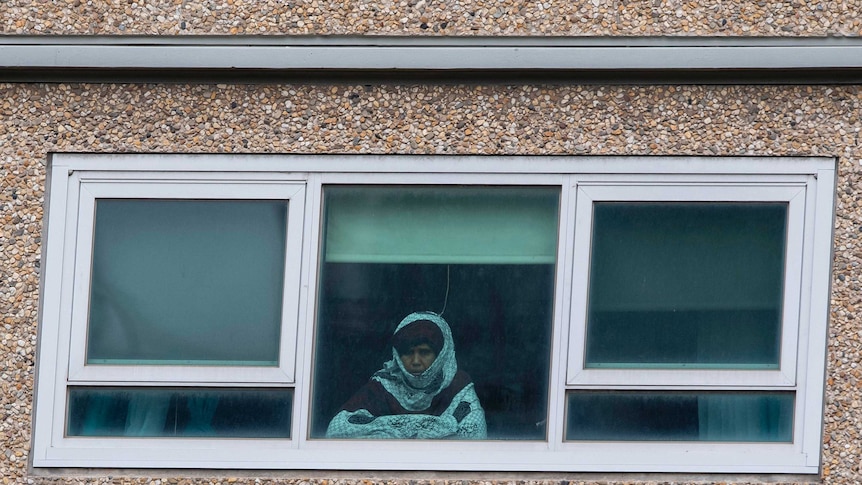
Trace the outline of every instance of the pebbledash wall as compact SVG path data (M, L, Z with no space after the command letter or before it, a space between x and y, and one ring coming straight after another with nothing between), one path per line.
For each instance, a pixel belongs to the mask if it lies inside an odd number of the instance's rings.
M228 483L356 483L407 483L411 480L552 483L572 482L750 482L819 480L833 485L862 482L862 336L859 238L862 226L862 85L581 85L574 83L446 84L415 81L363 84L341 80L337 83L246 84L238 83L0 83L0 334L0 478L3 483ZM124 471L37 471L30 464L46 170L51 152L129 153L382 154L782 156L831 157L838 160L833 266L821 475L817 477L626 475L610 477L555 474L432 474L393 473L385 480L370 472L328 472ZM0 3L0 33L7 35L121 35L384 34L388 35L723 36L862 36L862 1L824 2L589 1L541 2L488 1L330 2L319 0L241 2L237 0L218 1L100 2L81 0L54 2L10 1Z

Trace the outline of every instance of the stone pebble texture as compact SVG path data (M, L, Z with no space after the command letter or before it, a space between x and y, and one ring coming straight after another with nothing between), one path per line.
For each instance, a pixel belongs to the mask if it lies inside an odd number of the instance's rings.
M822 475L811 479L828 484L862 483L862 323L857 316L862 307L860 231L862 227L862 89L858 86L584 86L573 85L463 86L407 84L402 85L0 84L0 364L0 484L79 483L176 485L246 483L304 485L576 485L598 483L664 485L683 483L794 483L781 477L692 477L549 480L367 479L359 472L346 475L359 478L301 478L304 472L250 472L237 477L221 471L72 472L43 476L28 471L33 396L46 163L50 152L150 153L374 153L383 154L813 156L835 157L839 161ZM146 1L92 0L0 0L0 35L373 35L712 36L862 36L862 1L765 1L603 0L540 1L498 0L293 0Z
M862 325L857 314L862 307L860 231L862 227L862 86L628 86L526 85L512 86L400 85L34 84L0 84L0 312L3 327L0 331L0 483L103 483L122 484L233 483L224 472L107 472L91 471L86 479L73 474L45 477L27 471L31 426L46 164L50 152L164 153L313 153L566 155L602 155L823 156L839 160L824 440L822 482L829 484L856 484L862 482L862 367ZM309 482L295 478L305 472L287 472L282 475L267 471L262 483L323 485L331 483L319 477ZM385 480L337 479L331 485L366 485L391 483ZM561 481L502 481L493 485L554 485ZM672 481L647 480L644 484L704 483L675 477ZM726 477L736 483L757 483L765 478ZM440 479L429 484L466 485L473 482ZM237 482L258 483L253 472ZM405 479L391 484L416 483Z
M114 35L178 35L197 34L220 35L349 35L546 35L565 36L588 35L640 36L675 35L706 36L862 36L862 0L835 1L819 0L748 0L722 1L690 0L442 0L90 0L3 0L0 4L0 33L16 35L69 34Z

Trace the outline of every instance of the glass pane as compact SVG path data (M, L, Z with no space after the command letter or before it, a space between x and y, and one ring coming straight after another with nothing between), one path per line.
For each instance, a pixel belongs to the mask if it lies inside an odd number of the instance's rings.
M558 197L552 191L520 188L510 189L471 190L462 188L437 187L432 190L416 190L397 187L378 187L371 191L366 188L342 187L328 191L326 199L328 210L325 257L326 262L413 263L446 263L549 264L555 261L556 254Z
M97 201L94 240L92 284L89 315L87 364L179 364L276 366L278 360L285 254L287 203L282 201L122 200L104 199Z
M709 441L764 442L792 442L794 392L709 392L573 391L568 393L566 440L641 441Z
M412 438L545 440L554 280L554 262L528 263L513 257L510 264L478 262L429 263L422 258L416 262L322 262L315 357L311 438ZM425 238L413 239L393 228L376 234L374 228L357 228L362 234L401 240L402 258L417 246L432 249L444 261L461 246L448 244L446 237L453 227L456 235L479 219L484 222L474 230L485 232L482 237L501 240L472 248L480 257L486 249L490 255L505 247L512 229L506 226L506 214L513 206L504 200L521 201L528 207L544 207L535 217L555 221L551 227L524 227L523 231L543 230L532 239L556 240L559 197L558 188L447 188L414 187L385 189L388 198L397 190L415 213L446 215L399 226L405 234L422 222L425 234L436 234L433 248ZM338 213L342 205L329 203L344 190L376 200L380 187L329 188L325 190L327 245L332 221L344 220ZM483 210L470 212L467 220L460 219L463 200L470 198ZM420 354L414 363L401 358L416 354L427 344L434 357L423 364ZM419 397L408 389L413 385L424 390ZM446 337L444 327L451 330L451 337ZM436 313L414 314L429 310Z
M779 359L787 204L783 203L636 203L601 202L594 205L586 358L587 367L752 368L777 368Z
M251 438L290 438L293 389L182 389L160 388L92 388L77 387L69 389L67 436L180 437Z

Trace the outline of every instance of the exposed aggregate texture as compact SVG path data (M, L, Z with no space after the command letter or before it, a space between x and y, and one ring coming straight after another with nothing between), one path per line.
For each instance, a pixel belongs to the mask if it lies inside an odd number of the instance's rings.
M563 1L473 0L228 0L219 2L204 0L55 0L5 0L0 3L0 34L183 35L191 34L298 35L338 35L361 34L386 35L619 35L782 36L862 36L862 0L829 1L817 0L708 1L704 0L569 0Z
M280 483L294 485L461 484L493 482L449 480L299 480L303 472L261 474L262 479L229 479L225 472L110 472L118 479L93 470L87 478L77 473L48 478L27 472L30 445L46 162L50 152L328 153L573 155L572 163L578 164L577 155L692 155L825 156L839 159L835 226L834 259L822 481L828 484L854 484L862 482L862 367L862 323L857 316L862 307L860 280L862 209L862 143L862 87L702 86L616 86L276 85L0 84L0 359L0 483L109 483L113 484ZM554 485L561 481L501 481L494 485ZM732 483L756 483L758 479L736 479ZM650 481L642 483L693 483L682 479L678 482Z

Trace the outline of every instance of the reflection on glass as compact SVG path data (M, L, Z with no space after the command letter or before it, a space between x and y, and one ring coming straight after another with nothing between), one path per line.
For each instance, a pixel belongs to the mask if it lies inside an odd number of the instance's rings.
M441 316L431 312L416 312L404 317L391 338L392 358L384 364L358 392L353 395L330 422L326 432L326 438L459 439L485 439L487 435L485 415L469 375L458 368L451 330L448 324Z
M594 204L592 243L591 248L586 363L587 367L614 367L777 368L779 359L787 204L783 203L645 203L600 202Z
M478 403L468 411L484 410L488 439L545 440L549 365L559 194L558 188L442 187L326 187L323 260L321 265L310 437L325 438L333 418L343 411L355 412L350 401L388 361L396 366L402 355L393 346L393 336L404 317L423 310L441 314L451 328L451 337L457 353L457 369L470 376ZM441 391L432 407L455 418L461 399ZM403 436L459 438L445 432L445 426L431 426L426 433L413 423ZM346 436L330 430L329 437Z
M640 391L572 391L567 394L566 440L636 441L791 442L792 438L794 396L793 392L702 392Z
M287 203L280 201L230 201L99 199L96 206L92 279L87 348L87 364L277 365L284 271Z
M183 437L290 438L292 391L288 389L184 389L162 388L96 388L70 387L67 432L69 436Z

